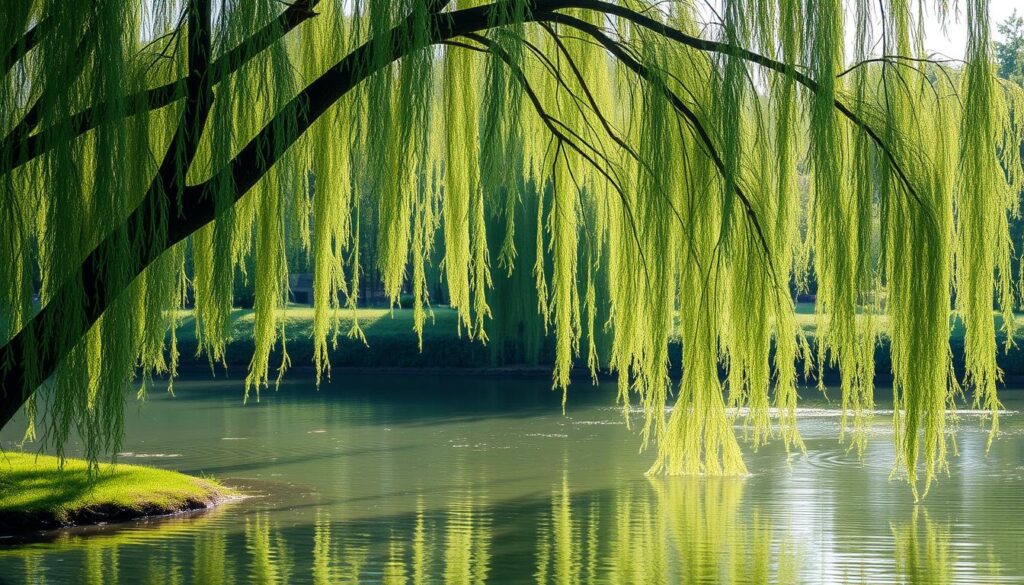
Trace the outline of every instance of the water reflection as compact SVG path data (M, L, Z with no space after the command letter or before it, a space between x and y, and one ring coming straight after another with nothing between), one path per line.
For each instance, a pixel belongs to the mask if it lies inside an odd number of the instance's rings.
M238 388L182 385L175 399L142 411L126 447L138 461L218 476L255 497L201 515L149 521L126 527L68 531L42 542L10 546L0 537L0 584L41 583L557 583L1022 583L1024 574L1024 416L1007 414L1000 438L985 455L986 431L979 425L963 424L957 434L961 454L922 507L915 507L904 483L888 481L893 456L888 424L875 425L863 464L836 442L840 417L826 407L805 412L801 428L810 452L786 464L781 446L770 444L748 457L754 475L746 479L643 478L649 461L637 455L635 438L623 424L620 410L610 407L616 388L560 413L560 396L541 384L465 380L409 381L373 377L363 389L354 381L342 391L292 389L271 395L254 408L232 406ZM168 454L168 458L141 458L146 454ZM1024 410L1020 399L1007 408Z
M744 487L744 481L719 478L653 478L649 485L632 487L616 494L613 505L605 511L594 500L586 506L573 506L567 479L553 495L549 514L541 520L538 532L536 582L541 583L573 584L593 582L599 579L607 583L672 582L694 583L715 582L794 582L797 574L796 558L790 547L780 547L773 556L771 529L757 509L748 523L739 513Z
M198 532L194 539L193 556L193 565L195 572L194 582L198 585L212 585L235 582L235 574L229 570L229 565L227 561L227 540L224 531Z
M951 574L950 531L948 524L940 524L931 520L926 509L915 509L913 516L909 522L892 528L895 545L895 559L897 570L911 582L941 585L953 583Z
M63 582L71 574L90 584L129 583L347 583L378 582L390 585L441 583L464 585L513 580L568 585L587 583L791 583L817 580L800 559L814 550L801 549L785 527L773 526L759 506L744 506L745 481L732 479L652 479L612 493L572 494L567 474L547 497L513 506L532 526L533 539L520 552L513 549L524 542L519 533L495 534L492 517L496 512L507 516L511 509L487 506L479 494L469 489L451 493L450 505L441 510L427 510L421 498L414 514L366 523L332 518L327 510L317 509L313 523L299 526L274 520L272 512L256 509L246 516L240 531L217 521L217 513L190 526L172 522L165 527L86 536L66 535L60 538L59 559L50 544L0 554L20 553L20 575L7 573L11 583ZM844 572L843 582L957 583L955 568L961 562L951 550L951 524L933 520L926 508L918 507L906 519L891 526L893 573L890 580ZM997 582L999 571L990 548L978 547L987 559L982 577ZM495 551L507 557L495 564Z

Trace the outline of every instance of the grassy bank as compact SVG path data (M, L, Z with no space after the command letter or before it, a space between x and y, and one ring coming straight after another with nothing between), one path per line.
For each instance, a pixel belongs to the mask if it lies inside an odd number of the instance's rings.
M233 491L210 479L202 479L171 471L126 464L101 464L96 477L90 483L85 460L66 459L61 471L56 457L10 452L0 453L0 534L5 534L103 522L123 521L146 516L167 514L210 507L234 495Z
M331 364L335 367L434 367L442 365L454 368L484 367L491 364L490 348L458 334L456 312L446 307L433 309L433 321L428 319L421 352L413 326L412 310L362 309L342 312L341 326L336 345L330 352ZM313 309L305 306L291 306L283 314L287 336L287 350L293 365L300 366L313 364L313 347L311 341ZM226 361L229 366L247 366L254 350L253 335L253 310L240 309L233 312L232 342L227 346ZM194 318L188 312L183 317L177 333L182 362L187 363L198 352ZM356 319L365 334L367 343L347 336ZM208 364L205 356L195 361L200 364ZM272 356L271 365L277 360Z
M459 336L456 312L444 306L433 309L433 320L428 320L421 350L413 327L412 310L363 309L342 312L341 333L330 355L332 367L341 368L484 368L518 366L524 365L502 356L516 355L516 351L507 351L499 357L493 350L493 345L487 346L467 338L464 331ZM284 311L288 353L294 366L312 364L312 346L310 338L314 310L305 306L292 306ZM233 315L232 340L227 349L226 359L230 371L241 373L250 361L254 347L252 338L253 311L239 309ZM194 321L190 313L184 313L177 333L183 364L208 365L206 357L194 358L197 348ZM876 352L876 369L879 376L888 376L891 370L887 332L887 317L875 317L881 336ZM1004 354L1000 340L999 364L1009 376L1024 376L1024 343ZM813 303L802 303L797 306L797 320L813 345L818 325ZM964 331L962 324L952 326L950 341L957 370L962 366ZM543 367L552 362L554 346L553 335L542 340L539 361L525 365ZM346 336L356 319L365 333L367 344ZM675 340L670 355L678 355L679 343ZM1002 325L1001 315L995 314L997 332ZM835 374L826 369L826 379ZM515 339L505 341L514 344Z

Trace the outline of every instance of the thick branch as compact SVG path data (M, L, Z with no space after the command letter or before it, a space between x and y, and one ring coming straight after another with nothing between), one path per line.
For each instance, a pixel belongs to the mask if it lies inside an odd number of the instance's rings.
M212 88L209 77L211 42L211 0L191 0L189 7L188 72L186 79L185 111L157 174L146 193L142 204L121 227L115 230L85 259L80 270L56 292L56 297L34 317L31 322L0 350L0 428L8 422L36 387L48 378L74 344L103 313L111 303L160 253L168 247L161 224L170 220L168 196L183 191L185 176L198 148L202 129L212 104ZM84 303L82 308L86 319L79 332L65 331L80 324L79 320L69 320L59 309ZM126 254L137 257L124 259L131 269L126 276L110 268L113 259L122 260ZM125 235L133 245L124 250ZM30 370L25 364L36 364Z
M207 182L185 188L182 195L184 204L179 214L162 214L166 207L165 193L177 192L182 174L161 172L139 206L126 221L124 228L133 244L128 261L133 278L138 275L164 251L193 233L225 210L216 206L215 189L225 181L232 181L236 201L248 192L310 125L334 103L359 83L415 48L402 41L412 37L412 22L406 22L391 30L391 52L388 63L372 62L374 48L369 42L357 48L292 99L231 162ZM50 376L73 345L63 341L82 336L131 282L109 282L104 279L104 259L124 252L119 245L120 238L113 233L86 257L74 278L91 284L84 308L86 320L79 335L63 335L56 339L46 333L70 326L55 307L82 302L74 296L76 287L62 286L56 293L57 297L43 308L26 327L0 349L0 429L10 421L34 389ZM432 14L428 43L432 44L461 35L503 25L504 12L490 5L446 13ZM153 217L164 217L167 223L164 235L150 223ZM280 119L293 119L295 124L279 124ZM39 364L31 371L25 367L27 363ZM31 359L26 359L28 352L34 352Z
M10 47L0 62L0 72L6 75L14 65L28 54L31 50L35 48L41 39L49 30L53 22L52 17L48 17L43 19L31 27L19 40L14 46Z
M93 39L94 28L90 26L84 33L76 48L75 52L72 58L74 61L68 70L62 71L60 75L54 77L15 127L8 134L3 141L4 145L10 144L14 145L23 142L37 126L40 120L40 113L44 103L48 102L52 93L66 92L69 87L74 84L84 71L88 58L95 46Z
M0 146L0 174L8 172L39 156L55 146L55 138L66 132L67 128L74 128L74 136L79 136L95 128L103 119L94 113L102 111L117 111L127 117L162 108L180 99L185 93L185 80L182 79L124 97L117 108L111 108L109 104L98 104L85 109L62 121L31 136L26 136L24 132L16 135L12 133ZM243 42L217 59L210 69L213 86L222 81L297 26L316 15L313 10L320 0L302 0L291 5L274 20L266 25Z
M672 40L700 50L735 56L791 77L812 91L818 91L818 83L795 67L743 48L692 36L628 8L599 0L536 0L529 9L533 12L546 12L568 8L578 8L599 11L623 18ZM278 39L267 34L269 27L278 28L284 34L314 14L312 9L320 0L305 0L293 4L281 15L276 23L271 23L244 43L224 56L228 58L226 76ZM46 130L21 142L0 145L0 173L6 173L48 150L47 139L52 132ZM125 113L130 116L171 104L179 94L180 80L126 99ZM890 162L900 181L915 199L920 199L915 189L891 150L873 128L837 99L834 104L839 111L872 139ZM73 116L72 127L77 127L79 135L93 129L96 123L91 108ZM449 0L428 0L428 10L432 13L440 12ZM221 59L214 71L221 71ZM221 80L219 72L216 82Z

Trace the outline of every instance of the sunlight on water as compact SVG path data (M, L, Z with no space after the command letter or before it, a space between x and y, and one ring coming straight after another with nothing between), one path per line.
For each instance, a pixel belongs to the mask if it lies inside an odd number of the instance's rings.
M177 399L156 398L130 421L124 458L137 462L214 475L254 496L202 514L41 535L28 541L0 541L0 583L485 583L524 582L564 584L591 583L1010 583L1024 580L1024 423L1016 413L1005 416L1002 435L985 456L986 430L979 417L962 416L958 435L959 455L928 499L915 506L906 484L888 479L893 457L887 415L878 416L864 465L838 441L838 420L826 404L807 407L823 414L801 423L809 454L785 460L775 443L747 456L752 475L746 478L645 478L649 455L637 455L638 438L625 428L620 411L607 407L615 389L582 388L572 395L565 417L545 381L380 377L352 377L317 392L295 383L257 405L240 406L235 384L185 383L176 388ZM1015 393L1006 393L1007 408L1022 406ZM9 448L14 437L3 435L3 448Z
M392 519L385 535L371 527L332 521L329 511L318 510L313 525L301 529L271 520L268 512L257 512L245 518L240 532L225 524L197 519L174 529L168 524L110 534L59 538L46 546L29 546L4 553L5 576L19 575L25 583L38 583L72 574L84 574L88 583L139 582L165 583L172 582L223 583L241 580L257 583L324 583L355 582L468 584L488 582L494 556L507 554L496 549L494 518L475 495L468 492L454 495L450 506L442 512L429 514L421 507L408 519ZM670 481L659 479L619 491L610 501L572 496L567 479L534 511L537 521L534 534L518 544L535 550L523 558L517 579L531 579L538 583L794 583L808 578L806 556L815 554L811 547L799 547L759 509L743 514L744 483L721 479ZM892 524L892 577L895 582L956 583L949 525L935 522L920 508L905 522ZM831 572L819 575L829 581L880 582L877 574L845 569L841 575ZM998 576L998 566L985 556L973 575L989 582Z

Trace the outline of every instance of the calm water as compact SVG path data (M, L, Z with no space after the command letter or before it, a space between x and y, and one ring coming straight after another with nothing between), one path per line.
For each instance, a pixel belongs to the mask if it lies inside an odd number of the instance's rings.
M611 386L574 385L565 416L546 381L381 375L344 377L316 392L311 383L293 378L277 392L265 392L260 403L242 406L240 381L181 382L174 398L159 396L130 416L123 461L212 475L255 496L199 515L53 535L37 543L0 546L0 583L344 582L429 583L537 582L541 583L790 582L917 583L1024 583L1024 414L1005 415L1000 436L987 456L980 418L963 416L958 434L959 456L923 504L915 505L906 484L888 479L893 456L887 414L877 415L865 464L838 443L838 413L827 406L806 409L800 422L809 454L787 461L781 447L774 443L746 457L752 476L744 479L644 478L651 454L638 455L639 438L625 427ZM1024 410L1024 394L1007 390L1003 395L1008 410ZM10 429L1 438L8 449L16 436Z

